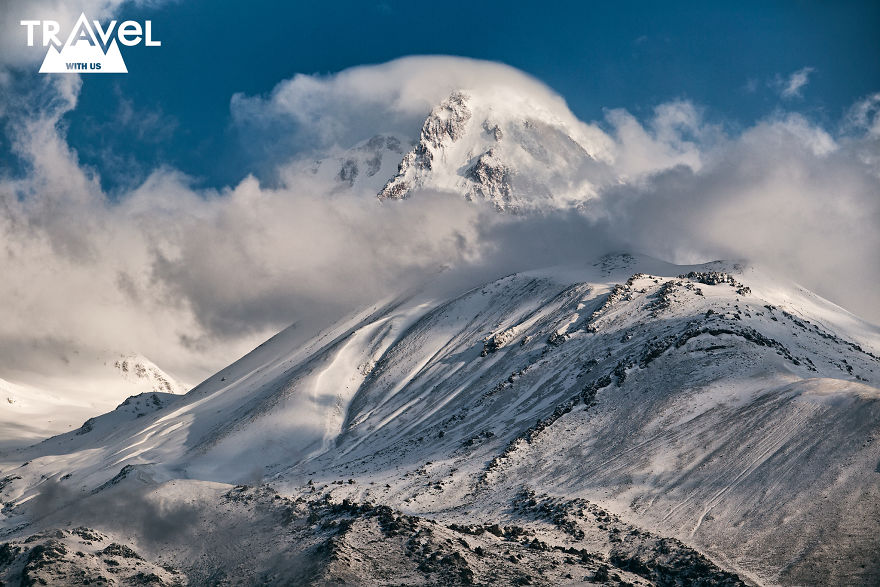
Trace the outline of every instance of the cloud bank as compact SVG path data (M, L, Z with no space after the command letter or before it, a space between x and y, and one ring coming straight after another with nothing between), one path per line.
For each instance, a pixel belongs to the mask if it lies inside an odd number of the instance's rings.
M141 352L172 372L194 381L209 374L292 322L318 328L346 312L435 277L467 283L535 266L584 261L610 250L630 249L682 263L741 257L777 269L862 316L880 323L876 283L880 245L880 99L877 94L855 104L837 129L825 129L796 113L780 113L736 133L705 119L699 107L684 100L660 105L644 120L622 110L608 110L603 120L587 123L576 120L560 97L536 80L504 65L453 58L411 58L380 65L359 67L330 76L295 76L264 97L233 96L230 112L243 140L277 172L271 184L251 177L222 190L199 190L181 171L156 168L141 185L111 201L102 191L95 171L83 167L65 138L62 117L76 107L78 77L45 78L35 107L32 95L7 98L2 107L10 143L29 168L27 175L0 179L0 286L3 319L0 324L0 368L22 372L47 370L105 350ZM415 137L426 114L453 89L473 89L569 125L617 177L576 209L550 210L538 215L506 216L454 194L423 193L401 202L378 203L373 192L342 191L309 175L306 163L325 150L349 148L379 132Z

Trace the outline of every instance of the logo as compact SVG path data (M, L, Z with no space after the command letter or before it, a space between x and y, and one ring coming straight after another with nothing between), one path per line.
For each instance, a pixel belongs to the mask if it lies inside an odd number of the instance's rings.
M105 29L96 19L90 22L82 12L63 46L58 37L60 26L56 20L22 20L20 24L27 28L27 45L33 48L35 41L35 32L40 31L42 39L42 46L49 48L39 71L41 73L128 73L117 42L129 47L143 43L148 47L161 46L161 41L154 41L152 37L152 24L150 20L142 22L127 20L117 26L117 20L111 20Z

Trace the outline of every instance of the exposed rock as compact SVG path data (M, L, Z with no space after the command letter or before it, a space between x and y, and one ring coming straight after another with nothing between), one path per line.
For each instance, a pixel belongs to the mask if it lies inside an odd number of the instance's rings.
M351 186L353 185L358 175L359 171L356 161L352 159L346 159L342 164L338 175L338 179L340 182L347 183ZM381 163L381 159L379 159L376 165L376 171Z
M378 195L379 199L401 199L409 196L410 191L420 186L423 176L417 172L431 170L435 152L441 151L447 142L454 142L463 136L465 125L471 117L471 111L467 104L467 95L462 92L453 92L450 96L434 109L424 122L418 143L410 152L405 155L398 167L398 173L388 181Z
M510 203L512 186L511 182L512 172L496 155L494 149L482 154L468 171L465 176L473 182L467 195L469 199L482 199L493 203L497 208L502 209Z

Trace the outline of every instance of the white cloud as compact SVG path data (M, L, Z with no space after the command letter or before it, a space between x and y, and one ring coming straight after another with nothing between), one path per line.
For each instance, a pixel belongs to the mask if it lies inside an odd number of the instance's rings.
M880 185L870 168L854 157L855 150L864 146L863 140L838 144L823 130L794 115L762 121L704 157L704 165L697 173L686 167L669 168L639 185L624 185L603 194L600 209L613 211L607 223L632 249L649 251L676 262L693 262L716 258L746 258L782 273L876 322L880 314L872 281L876 281L877 253L880 248Z
M880 92L865 97L854 104L848 112L845 120L845 124L848 130L862 131L866 132L873 137L880 138Z
M512 67L492 62L445 56L421 56L398 59L384 64L354 67L331 76L298 75L277 85L268 97L253 97L237 94L232 97L231 110L234 122L250 148L264 161L269 160L275 165L295 152L322 151L334 146L349 147L380 132L416 137L427 113L454 90L464 88L478 88L483 99L503 108L526 112L545 118L562 120L569 126L580 129L598 149L604 136L598 129L582 123L573 116L563 99L541 82Z
M775 84L783 98L789 99L803 96L801 90L808 84L810 75L816 70L811 67L804 67L796 71L786 78L777 77Z
M869 95L856 102L849 110L843 121L842 129L853 153L865 166L873 171L874 176L880 179L880 92Z
M681 165L696 171L701 168L703 155L701 150L708 149L719 137L720 129L703 121L700 112L689 101L674 101L656 106L652 120L646 126L627 111L620 109L606 111L606 119L612 125L614 142L613 159L615 169L623 176L631 178Z

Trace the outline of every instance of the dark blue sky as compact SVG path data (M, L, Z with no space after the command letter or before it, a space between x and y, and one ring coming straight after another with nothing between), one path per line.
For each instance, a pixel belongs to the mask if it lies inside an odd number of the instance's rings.
M138 181L155 165L169 164L197 177L204 186L235 182L249 171L230 127L229 100L234 93L262 94L296 73L332 73L355 65L380 62L412 54L450 54L505 62L539 78L565 97L575 114L585 120L601 119L604 108L624 107L640 117L658 103L683 97L705 108L708 117L736 129L783 108L799 111L833 128L847 107L859 98L880 88L880 1L781 2L459 2L324 2L180 0L151 10L123 7L118 13L125 18L151 18L161 49L126 48L127 75L85 76L79 105L67 118L70 141L83 162L98 169L111 191ZM782 102L772 81L807 66L815 69L801 97Z

